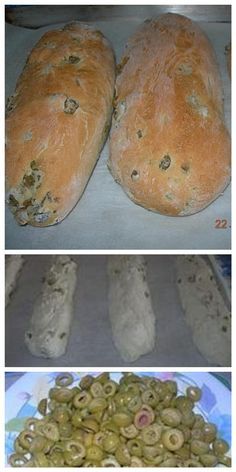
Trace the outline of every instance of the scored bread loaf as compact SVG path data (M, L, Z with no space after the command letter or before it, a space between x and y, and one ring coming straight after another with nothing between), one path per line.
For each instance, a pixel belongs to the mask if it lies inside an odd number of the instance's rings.
M115 62L112 48L101 32L81 23L72 23L59 30L47 32L36 45L29 56L24 69L17 83L15 93L8 99L6 125L6 172L7 202L18 223L36 226L48 226L59 222L71 211L81 196L91 174L108 133L111 118L115 76Z
M181 216L193 214L203 209L219 196L229 183L230 173L230 137L224 123L221 79L214 51L208 39L196 23L183 16L174 14L165 14L159 18L146 21L129 40L118 68L115 103L110 142L110 156L108 165L115 179L134 202L148 209L172 216Z

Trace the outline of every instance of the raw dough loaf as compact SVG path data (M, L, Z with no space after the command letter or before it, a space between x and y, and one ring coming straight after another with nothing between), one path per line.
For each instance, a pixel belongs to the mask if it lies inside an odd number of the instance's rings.
M225 46L225 51L227 67L228 72L230 79L231 77L231 42L229 43Z
M109 256L108 265L109 289L109 312L114 342L116 347L125 361L130 362L134 361L154 348L155 340L155 316L153 312L150 293L147 281L145 260L143 256L124 256Z
M30 54L25 67L17 83L15 94L8 100L6 126L6 170L7 202L18 223L23 225L28 223L34 226L48 226L61 221L72 209L80 198L91 174L109 131L112 109L112 101L114 92L115 64L112 48L101 32L95 30L91 27L80 23L74 23L66 26L61 30L51 31L43 35Z
M25 261L24 260L23 256L19 255L8 255L10 256L6 256L5 265L5 306L7 306L10 300L11 295L15 288L20 272Z
M76 277L77 264L68 256L56 256L52 265L46 275L43 285L42 293L35 305L30 323L30 327L25 334L25 343L32 354L36 356L48 358L57 358L65 353L69 337L73 311L73 297L76 285L77 275Z
M210 266L202 256L176 256L177 280L177 284L181 301L185 314L187 323L191 327L194 342L204 357L213 365L226 366L231 366L231 315L223 296L219 289L213 272Z
M116 83L116 94L110 142L110 156L108 165L115 179L134 202L148 209L172 216L183 216L195 213L207 206L221 194L229 182L230 172L230 137L224 123L221 80L214 51L209 41L198 25L186 17L174 14L165 14L159 18L145 22L128 42L118 70L119 74Z

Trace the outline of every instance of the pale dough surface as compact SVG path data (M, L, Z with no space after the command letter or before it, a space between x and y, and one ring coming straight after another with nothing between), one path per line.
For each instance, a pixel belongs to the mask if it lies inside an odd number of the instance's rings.
M55 256L53 263L48 271L45 275L45 279L43 285L42 292L35 304L29 328L25 334L25 342L32 355L49 358L57 358L65 353L70 333L73 311L73 299L77 278L76 274L77 264L68 256Z
M114 342L123 359L130 362L134 361L154 348L155 340L155 316L153 311L149 287L147 281L146 264L143 256L137 256L109 256L108 263L109 290L108 294L109 314Z
M211 364L222 366L231 366L231 314L223 297L219 289L211 267L210 267L202 256L176 256L177 280L177 284L182 305L186 316L186 320L192 331L193 340L201 353Z
M10 256L6 256L5 265L5 306L7 306L10 301L10 297L16 286L19 275L21 270L24 263L24 259L23 256L19 255L8 255Z

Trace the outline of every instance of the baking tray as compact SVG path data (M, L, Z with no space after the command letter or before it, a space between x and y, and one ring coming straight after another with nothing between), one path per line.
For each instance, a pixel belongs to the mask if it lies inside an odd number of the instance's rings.
M99 160L80 201L67 218L58 225L46 228L19 227L8 209L6 211L5 223L6 227L5 249L144 249L231 249L231 206L230 185L226 190L223 195L203 211L194 215L185 217L169 217L148 211L133 203L126 195L122 189L113 179L106 166L108 155L108 143L106 143ZM6 97L13 93L17 78L21 72L28 54L34 45L44 32L52 29L52 24L33 30L6 24ZM206 33L214 46L221 71L224 91L225 116L227 125L230 131L230 81L227 73L224 49L231 37L231 26L230 22L208 21L198 23ZM102 31L112 43L118 61L128 38L136 29L143 19L138 19L138 7L134 6L135 10L135 17L129 16L125 21L119 18L111 18L107 20L91 22L94 26ZM63 24L53 25L53 28L62 27Z
M32 356L27 349L24 343L24 333L28 328L33 306L36 298L40 292L41 283L44 272L51 262L51 256L33 255L35 256L25 256L26 261L11 301L6 310L5 335L6 367L25 367L105 367L129 366L146 367L210 366L194 345L191 332L185 321L185 316L182 309L175 280L175 256L163 255L146 256L148 280L152 298L153 308L156 315L156 328L157 342L154 350L131 364L125 363L120 356L113 343L108 313L108 304L107 300L108 282L106 273L107 255L94 255L72 256L78 263L78 282L75 294L73 324L66 354L57 359L45 359Z

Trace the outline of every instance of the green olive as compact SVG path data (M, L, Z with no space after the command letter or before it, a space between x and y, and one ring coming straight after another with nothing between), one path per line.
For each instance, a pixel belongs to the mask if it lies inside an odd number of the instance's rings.
M113 381L107 381L103 386L103 390L105 398L112 397L115 395L117 388L117 384Z
M213 449L216 456L222 456L227 453L229 449L229 445L225 440L221 439L216 439L213 443Z
M35 467L48 467L49 463L48 460L46 456L43 452L38 452L34 454L34 463Z
M165 384L170 393L172 393L174 395L178 394L177 393L177 383L175 381L171 380L167 380L166 379Z
M103 442L103 447L106 452L110 454L115 452L120 442L119 440L119 436L116 433L110 432L104 437Z
M200 388L193 386L189 386L186 391L187 397L191 399L193 402L197 402L201 399L202 393Z
M99 467L102 465L102 461L101 464L99 461L85 460L83 463L83 467Z
M131 398L127 404L127 407L130 412L135 413L141 409L142 405L142 401L140 396L136 395L135 396Z
M192 453L198 456L205 454L207 454L209 450L209 444L203 441L195 439L194 438L191 442L190 446L191 450Z
M69 410L67 407L63 406L59 406L55 408L52 413L52 418L58 423L67 423L70 419L70 415Z
M95 399L94 397L88 405L88 408L91 413L96 413L105 410L107 406L107 402L105 398L101 398L97 397Z
M56 451L50 454L50 464L54 467L63 467L65 463L63 453L61 452L56 452Z
M205 426L205 421L203 416L199 414L195 414L195 419L194 428L203 428L204 424Z
M63 459L64 457L65 464L71 467L79 467L82 465L83 461L83 459L80 454L76 451L68 451L66 450L63 454Z
M183 411L182 414L181 420L182 424L187 426L191 428L194 426L195 418L194 412L190 411Z
M129 414L124 413L120 412L118 412L113 415L113 419L114 423L118 425L120 427L125 427L129 426L132 422L132 416Z
M122 394L122 392L118 392L115 396L115 399L114 399L117 409L123 408L125 405L125 401L126 399L124 391Z
M23 448L27 450L29 450L32 442L36 435L36 434L34 431L26 430L22 432L21 432L18 437L19 441L19 445Z
M166 391L165 395L161 403L162 408L172 407L170 406L172 406L173 394L167 390Z
M69 403L72 399L74 395L72 391L73 390L66 387L62 387L60 388L55 388L50 390L51 394L50 398L57 401L59 403Z
M152 424L148 426L141 430L141 435L140 433L141 438L146 445L153 445L158 442L161 437L162 429L162 427L156 424Z
M132 439L127 442L127 445L130 455L133 456L141 457L143 452L143 442L139 439Z
M178 396L175 400L175 407L178 408L181 412L182 413L191 413L194 405L193 401L189 398L184 396Z
M143 462L140 458L135 456L131 456L130 467L144 467L144 463Z
M212 423L205 423L202 429L204 436L204 440L209 443L213 442L216 438L217 433L217 429L215 425Z
M197 428L193 428L191 431L191 438L194 439L201 440L205 440L203 429Z
M45 437L50 440L55 441L55 442L59 440L60 437L59 432L58 426L55 423L49 422L43 426L42 431Z
M37 408L39 413L43 416L45 416L47 411L47 404L48 400L45 398L43 398L39 403Z
M179 449L183 446L184 442L184 436L182 432L180 430L172 428L173 429L168 429L162 433L162 441L164 445L167 449L171 451L175 451Z
M120 467L120 465L117 460L116 460L114 456L110 456L106 458L101 461L101 466L104 467Z
M12 467L25 467L28 461L27 457L26 457L22 454L16 453L12 453L9 458L9 462Z
M174 427L178 426L181 422L182 416L181 412L176 408L164 408L160 413L160 417L164 424L168 426Z
M184 462L184 467L202 467L201 461L200 463L198 460L194 459L189 459Z
M138 384L136 383L132 384L128 384L125 388L125 393L127 400L128 401L135 396L139 396L140 394L140 389Z
M28 450L23 447L20 443L19 439L19 435L14 441L14 448L16 453L24 455L24 454L28 452Z
M82 418L81 412L80 410L76 410L73 415L71 419L72 423L72 425L76 427L80 427L83 421L83 416Z
M101 430L102 431L104 431L109 432L107 431L113 432L117 434L119 434L120 428L114 421L113 419L109 419L107 420L102 422L100 426Z
M98 382L102 384L103 385L110 380L110 374L108 372L104 372L100 374L96 377L96 382Z
M100 447L102 447L103 441L105 437L105 432L101 431L98 431L100 432L94 434L93 440L93 444L98 445Z
M115 453L115 457L118 462L121 466L129 466L131 461L131 457L128 449L127 446L123 445L119 445L116 450Z
M91 403L92 397L88 391L84 390L75 395L73 399L73 406L74 404L75 408L79 408L81 409L86 407Z
M47 443L47 438L42 436L35 436L32 440L29 448L29 452L33 453L37 452L44 451Z
M131 439L135 438L138 434L139 432L135 426L136 425L132 424L126 427L121 427L120 429L120 433L125 437Z
M58 427L59 429L60 438L64 439L67 438L71 437L72 433L72 423L70 422L66 422L68 423L60 423Z
M166 450L164 446L161 449L160 445L156 444L152 445L146 445L144 444L142 449L143 455L146 459L151 460L153 460L155 457L160 456L163 458Z
M172 458L168 458L164 460L163 461L162 463L161 461L160 467L177 467L177 458L175 457L170 457Z
M104 393L103 386L100 382L97 381L93 383L90 388L91 395L95 398L100 397L104 397Z
M81 379L79 383L80 388L83 390L88 390L90 388L94 381L94 379L91 375L87 375L82 378Z
M202 463L204 467L215 467L217 465L218 461L217 457L215 455L208 453L204 453L206 454L201 454L199 458L201 463Z
M227 456L217 456L218 462L221 464L226 466L227 467L231 467L231 458Z
M88 418L83 419L82 424L80 426L84 431L88 432L97 433L99 430L99 425L97 421L95 419L91 418L88 417Z
M93 445L87 448L86 453L86 458L87 460L98 461L100 462L104 457L104 453L102 449L98 446L94 444Z
M72 384L74 380L73 377L73 375L69 373L62 373L57 376L55 381L56 385L62 387L66 387Z
M181 430L184 436L185 441L188 442L190 440L191 436L191 432L192 432L190 428L189 427L189 426L182 424L181 423L178 427L179 430Z
M156 394L155 390L149 388L149 389L144 390L141 395L141 398L143 403L152 406L150 407L155 407L157 404L159 400L157 393Z
M134 424L136 427L136 428L140 430L150 425L153 421L153 417L152 413L145 408L144 410L142 406L142 409L138 411L135 415L134 420Z
M185 444L179 449L178 449L177 453L178 457L180 457L182 459L186 460L190 458L190 455L191 453L189 444Z

